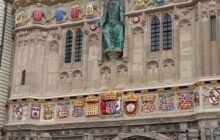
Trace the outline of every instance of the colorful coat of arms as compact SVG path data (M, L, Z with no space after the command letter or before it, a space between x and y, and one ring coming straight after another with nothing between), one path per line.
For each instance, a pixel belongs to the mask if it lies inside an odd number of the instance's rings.
M80 13L79 7L75 7L71 8L71 18L73 19L77 19L79 17Z
M200 87L199 93L200 92L207 97L208 97L208 101L212 104L214 105L218 105L220 101L220 88L213 88L207 87L203 86L205 87Z
M155 96L151 95L146 95L148 96L143 96L142 101L142 111L146 113L153 112L155 109L155 105L154 104L155 100Z
M67 104L59 104L57 110L57 116L59 119L63 119L68 118L69 114L69 108Z
M160 102L160 110L163 111L170 111L174 109L173 100L174 100L174 96L173 95L167 96L163 95L165 96L160 96L159 100Z
M23 106L24 105L20 104L19 105L15 107L15 116L17 120L21 120L23 116L24 112Z
M64 13L66 13L62 10L57 9L55 12L55 17L56 21L59 21L57 22L62 21L64 20Z
M37 119L35 120L40 119L40 112L41 108L39 104L32 104L31 113L31 118L33 119Z
M220 88L215 88L211 89L208 96L209 98L210 103L215 104L213 105L217 105L220 101Z
M135 115L138 111L138 95L137 97L134 93L130 93L126 96L125 96L124 100L125 104L124 102L124 108L125 112L128 116L132 116Z
M102 115L111 115L120 114L121 108L121 103L122 97L118 96L116 92L108 92L104 94L103 93L102 98L100 104L100 110Z
M43 11L41 10L35 10L33 13L33 19L38 22L42 20L43 15Z
M98 96L90 95L92 96L88 96L86 100L86 115L87 117L91 116L95 116L99 115L99 102L98 104L99 100Z
M73 108L72 116L75 117L83 117L84 115L84 102L83 98L79 98L72 104L74 105Z
M50 120L54 118L54 105L45 105L44 108L44 117L42 117L46 120Z
M191 109L193 106L192 100L190 96L188 95L182 95L180 96L179 97L179 108L182 110Z

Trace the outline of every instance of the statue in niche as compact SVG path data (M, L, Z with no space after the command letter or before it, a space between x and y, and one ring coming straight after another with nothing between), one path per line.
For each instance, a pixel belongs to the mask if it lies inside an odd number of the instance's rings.
M113 52L121 52L123 51L124 43L124 18L122 5L120 1L121 0L110 0L110 1L107 6L107 10L104 13L104 14L96 23L97 26L103 26L103 35L105 42L104 53Z

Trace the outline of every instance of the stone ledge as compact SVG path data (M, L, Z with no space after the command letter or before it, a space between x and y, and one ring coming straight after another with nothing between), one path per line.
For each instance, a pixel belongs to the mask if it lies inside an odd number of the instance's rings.
M105 120L100 121L86 122L63 122L59 122L59 125L57 121L56 124L46 124L42 125L36 124L36 125L28 123L16 123L18 124L13 123L9 123L5 125L6 130L27 130L25 129L32 130L50 130L61 129L80 128L89 128L94 127L92 128L107 127L113 127L130 126L143 125L156 124L175 123L191 122L194 121L210 119L219 119L219 114L220 112L209 112L205 113L202 113L190 114L186 116L181 116L165 117L161 116L160 118L137 118L137 117L130 119L126 118L122 119L114 120L113 119L105 121Z

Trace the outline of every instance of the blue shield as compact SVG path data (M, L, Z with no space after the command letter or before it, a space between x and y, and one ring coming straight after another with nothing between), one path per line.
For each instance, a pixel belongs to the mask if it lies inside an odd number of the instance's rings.
M55 15L56 21L62 21L64 18L64 11L62 10L56 10Z

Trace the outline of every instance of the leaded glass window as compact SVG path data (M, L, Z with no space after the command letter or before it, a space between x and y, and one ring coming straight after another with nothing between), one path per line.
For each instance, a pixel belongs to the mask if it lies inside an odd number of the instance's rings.
M68 31L66 37L66 43L65 58L65 63L71 63L72 49L72 41L73 35L71 31Z
M155 16L152 20L151 25L151 50L152 52L159 51L160 45L160 23L159 19Z
M211 41L215 41L216 39L216 16L211 16Z
M172 49L172 20L170 15L166 15L163 20L163 49L166 50Z
M76 32L76 40L75 44L76 42L75 49L75 62L80 62L81 61L82 49L83 34L81 30L78 30L77 34Z

